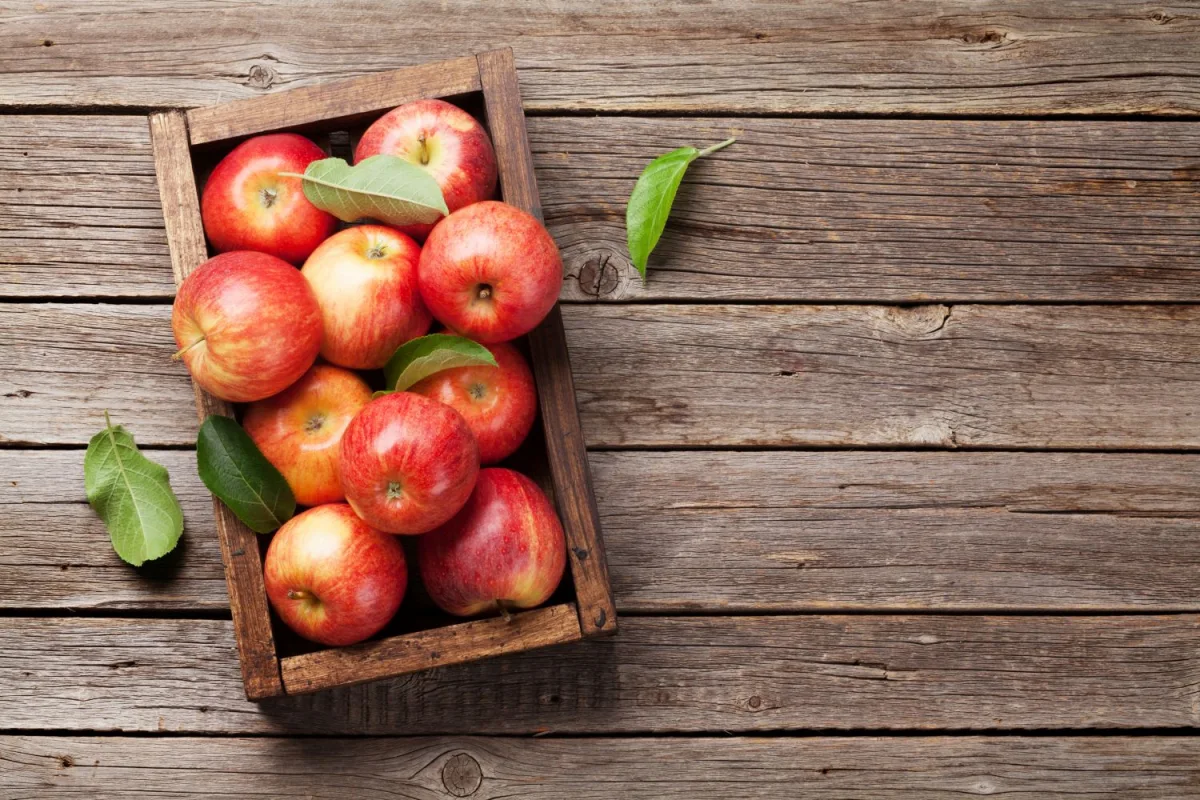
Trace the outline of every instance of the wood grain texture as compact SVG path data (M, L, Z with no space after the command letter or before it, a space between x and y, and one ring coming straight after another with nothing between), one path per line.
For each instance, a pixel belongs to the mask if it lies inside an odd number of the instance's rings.
M229 508L214 497L212 506L224 564L234 626L239 644L246 695L251 700L283 694L266 593L258 537ZM149 119L150 135L175 281L178 286L208 259L208 255L188 142L188 130L184 114L178 110L152 114ZM201 422L211 415L234 416L231 404L210 395L194 383L194 404Z
M1193 124L1176 122L1030 121L549 118L527 120L546 219L562 250L567 278L562 296L566 301L691 300L872 301L977 300L1200 301L1200 245L1193 232L1200 224L1200 133ZM174 292L146 128L140 117L63 117L7 116L0 128L0 297L170 297ZM692 166L664 238L652 258L650 280L643 285L627 259L623 207L641 166L666 148L719 140L733 132L739 143Z
M926 610L1069 611L1200 610L1200 557L1194 544L1200 534L1200 457L1188 455L881 452L761 453L593 453L590 458L618 608L622 613L700 611ZM186 519L186 534L171 557L135 570L122 563L107 545L107 532L83 499L82 451L0 451L0 609L213 610L229 607L208 493L196 476L193 452L157 451L150 456L168 467Z
M577 404L570 358L560 309L555 307L527 337L546 439L546 453L554 485L555 502L567 537L569 563L575 589L580 628L585 636L609 635L617 631L617 617ZM489 129L496 152L503 200L543 220L542 208L528 140L521 98L511 50L498 50L478 55L479 73L484 92Z
M0 4L0 102L7 105L168 106L205 105L511 45L524 78L528 107L535 109L737 112L1138 113L1194 113L1200 109L1200 15L1191 4L1093 0L972 2L840 3L823 0L690 3L680 0L651 4L625 0L603 4L572 0L532 4L514 0L471 0L443 13L410 1L364 0L340 4L336 16L320 4L289 2L228 3L221 0L156 0L133 7L118 0L80 0L40 5L8 0Z
M0 769L15 797L62 798L86 797L93 800L204 798L295 797L317 800L471 797L475 800L550 800L567 796L581 800L690 800L767 799L858 800L865 797L899 800L958 800L964 796L996 795L1023 800L1101 795L1136 800L1179 800L1196 797L1200 778L1200 741L1197 737L891 737L552 739L515 740L511 738L265 739L0 736Z
M778 447L845 446L1191 449L1200 446L1200 419L1191 412L1200 402L1200 306L723 306L643 305L565 306L563 315L586 444L591 447ZM107 409L145 444L191 444L196 436L190 384L183 366L168 360L173 349L167 305L0 304L0 442L85 444Z
M850 728L963 729L1195 727L1200 721L1200 656L1196 648L1199 618L1195 615L1070 617L903 616L695 617L624 617L620 635L418 673L395 680L252 704L244 700L230 622L206 620L0 618L0 684L5 687L5 726L9 731L57 729L232 733L441 734L726 731Z
M573 642L582 638L578 613L574 603L564 603L513 614L511 620L496 618L468 621L442 627L360 644L352 647L332 648L281 659L280 667L285 689L290 696L341 686L347 686L419 671Z

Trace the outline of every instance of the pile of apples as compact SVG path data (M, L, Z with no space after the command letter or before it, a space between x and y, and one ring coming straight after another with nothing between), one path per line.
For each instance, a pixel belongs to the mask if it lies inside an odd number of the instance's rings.
M281 472L304 510L275 532L264 561L266 588L273 608L288 626L309 640L335 647L355 643L378 633L397 613L409 584L405 552L396 535L420 535L416 548L420 576L433 603L453 615L504 614L545 603L561 581L566 561L564 533L551 504L533 480L508 468L490 467L511 455L525 439L537 415L537 396L531 369L512 341L536 327L555 304L563 280L560 255L546 228L526 212L492 199L497 185L497 160L487 132L470 114L446 102L428 99L396 108L372 124L356 146L355 161L386 152L425 168L438 182L450 213L435 224L402 228L363 223L337 231L337 219L308 201L298 174L326 153L304 136L288 133L257 136L240 144L215 167L202 192L202 217L208 241L219 254L191 273L177 292L172 321L179 354L200 387L219 398L244 404L243 427L264 455ZM435 319L450 332L486 345L499 365L459 367L437 372L406 390L376 397L359 371L379 370L406 341L426 334Z

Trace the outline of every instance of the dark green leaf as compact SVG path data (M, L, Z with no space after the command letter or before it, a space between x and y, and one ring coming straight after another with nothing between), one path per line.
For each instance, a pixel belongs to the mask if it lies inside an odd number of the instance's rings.
M204 421L197 440L198 473L211 492L225 503L241 521L257 533L268 533L276 529L293 516L296 505L293 493L281 474L262 454L249 436L235 420L215 414Z
M660 239L671 211L679 186L690 164L695 160L733 143L732 138L701 151L691 147L684 147L667 153L653 160L643 171L636 184L628 202L626 220L628 248L633 264L645 280L648 258Z
M467 338L446 334L431 334L410 341L400 346L384 367L386 385L392 391L403 391L429 376L442 370L457 367L484 365L497 366L495 359L487 348Z
M132 435L120 426L113 426L105 413L106 428L91 438L84 459L85 485L88 502L104 522L109 532L114 549L123 560L135 566L160 557L174 549L183 531L183 517L179 503L171 488L167 469L140 454Z
M383 154L367 158L353 167L340 158L327 158L310 163L302 176L305 195L312 204L346 222L369 218L397 226L419 223L433 223L449 213L439 185L434 177L424 169L398 156Z

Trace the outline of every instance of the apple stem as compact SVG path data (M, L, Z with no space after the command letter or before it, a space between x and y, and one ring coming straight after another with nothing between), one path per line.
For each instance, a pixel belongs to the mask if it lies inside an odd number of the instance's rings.
M698 158L706 156L723 148L728 146L736 141L736 137L732 137L724 141L704 149L698 152L697 157Z
M507 624L513 622L514 616L511 611L507 608L507 604L501 600L496 600L496 605L499 612Z
M177 361L182 358L183 354L206 340L206 336L201 336L200 338L176 352L171 357L172 360Z
M309 592L305 590L289 590L287 594L288 599L294 600L307 601L313 599L313 595Z

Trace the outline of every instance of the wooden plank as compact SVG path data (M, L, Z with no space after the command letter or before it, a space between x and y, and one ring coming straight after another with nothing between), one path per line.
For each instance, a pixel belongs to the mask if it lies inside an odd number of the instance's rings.
M1121 449L1192 449L1200 446L1200 419L1191 412L1200 402L1200 306L754 306L566 305L563 314L586 443L591 447L745 447L869 446ZM168 360L173 349L166 306L9 304L0 309L0 443L84 444L95 431L105 409L147 444L191 444L197 424L189 409L191 389L183 366Z
M92 800L122 800L132 795L147 800L205 797L303 797L312 800L391 800L396 797L548 800L568 796L582 800L725 800L729 798L841 800L866 797L923 800L957 800L965 795L1001 795L1006 797L1071 798L1090 794L1159 800L1196 798L1200 784L1200 738L1179 736L1146 737L994 736L945 737L665 738L514 739L509 737L294 739L169 738L0 736L0 758L6 785L19 794L48 798L86 796Z
M620 635L418 673L395 680L252 704L244 700L230 622L219 620L0 618L0 685L5 686L5 727L10 732L47 729L280 734L492 734L779 730L784 729L966 729L1195 727L1200 721L1196 687L1200 679L1197 615L1068 617L906 616L683 617L624 617Z
M335 128L372 113L380 113L407 102L432 96L446 97L478 91L480 87L478 68L474 57L462 57L395 71L298 88L287 93L265 95L189 110L187 116L190 142L195 145L316 123Z
M582 638L577 609L573 603L564 603L515 614L510 620L499 618L476 620L347 647L327 649L281 659L280 667L285 688L292 695L367 682L409 673L576 641Z
M1200 243L1190 232L1200 226L1200 210L1195 153L1200 151L1200 130L1190 123L1161 122L779 119L535 118L527 122L548 225L562 248L567 279L562 298L571 301L681 300L884 301L967 300L1200 301ZM0 128L0 297L171 297L173 289L147 133L141 118L8 116ZM734 132L739 143L692 167L664 239L652 258L650 280L643 284L630 265L625 247L624 204L639 169L657 153L678 146L719 140Z
M239 644L246 695L251 699L281 695L283 691L275 649L264 579L258 537L227 506L213 498L212 505L232 609L232 617ZM180 284L207 260L208 256L188 142L187 124L183 112L169 111L151 115L149 119L150 133L175 283ZM231 404L209 395L197 383L193 388L194 404L201 422L211 415L234 416Z
M872 610L1131 611L1200 611L1195 587L1200 585L1200 458L1191 455L883 452L653 453L592 452L590 459L620 612ZM84 500L81 451L0 451L0 607L9 609L212 610L229 607L208 493L197 478L192 452L156 451L151 456L169 469L187 521L183 544L165 561L134 570L120 562L107 544L107 532Z
M560 308L556 308L527 336L546 441L546 452L554 485L555 504L563 522L578 607L580 629L585 636L610 635L617 631L617 617L577 404L569 353ZM511 49L480 53L478 60L480 78L483 86L489 130L496 149L503 200L544 220Z
M361 0L331 16L322 4L291 2L230 4L214 0L160 0L136 10L120 0L73 0L39 6L8 0L0 6L0 98L6 105L195 106L259 96L266 92L468 54L510 44L527 79L526 100L533 109L735 112L1004 113L1195 113L1200 107L1200 17L1190 5L1115 4L1101 0L1003 0L982 4L961 0L845 4L820 0L782 4L765 0L701 4L672 0L650 4L621 0L599 5L581 0L531 4L516 0L473 0L456 5L453 13L427 15L415 1Z

